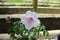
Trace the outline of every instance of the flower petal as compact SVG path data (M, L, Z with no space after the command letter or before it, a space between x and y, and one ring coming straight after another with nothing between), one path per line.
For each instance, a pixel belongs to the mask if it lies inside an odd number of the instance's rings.
M36 20L33 22L32 23L33 26L36 27L40 25L40 20L36 19L38 20Z
M26 16L32 16L29 14L33 13L31 11L27 11L26 14Z
M24 24L25 24L29 23L27 22L27 18L25 16L21 18L21 22Z
M24 24L26 29L29 30L34 26L35 27L37 27L40 23L39 19L38 21L38 16L36 12L27 11L25 16L21 18L21 22ZM28 19L31 18L29 17L33 18L33 21L31 22L30 23Z
M32 15L34 18L38 18L38 14L36 12L32 12Z
M32 29L32 25L31 24L27 24L26 23L25 28L28 30Z
M26 14L26 16L33 16L34 18L38 18L38 14L35 12L27 11Z

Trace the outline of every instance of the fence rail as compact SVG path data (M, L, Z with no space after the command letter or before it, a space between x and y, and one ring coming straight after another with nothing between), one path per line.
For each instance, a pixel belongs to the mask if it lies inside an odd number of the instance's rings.
M19 3L7 2L0 2L0 5L14 5L12 4L19 5L32 5L32 1L31 3L26 2L28 3ZM38 2L38 5L40 5L44 4L42 5L47 4L45 5L49 4L47 5L51 4L55 4L60 5L60 1L59 3L57 2L58 3L50 2Z
M57 35L58 34L60 33L60 30L50 30L49 32L48 30L50 37L51 35L50 39L53 40L54 40L54 39ZM0 39L3 40L10 40L10 34L9 36L6 32L6 34L0 34ZM41 32L41 34L42 34L42 33ZM43 37L43 36L42 35L42 37Z
M9 16L11 18L20 18L26 14L2 14L1 16L0 14L0 18L7 18ZM60 18L60 14L38 14L39 16L39 18Z

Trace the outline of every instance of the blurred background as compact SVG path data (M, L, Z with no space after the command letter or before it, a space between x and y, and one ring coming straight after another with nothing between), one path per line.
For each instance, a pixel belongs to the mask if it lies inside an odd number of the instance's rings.
M8 30L12 25L14 21L19 21L20 20L20 16L25 14L25 12L29 10L33 11L33 9L37 11L36 12L40 15L39 18L41 22L42 25L43 23L46 27L46 28L48 31L53 30L60 30L60 0L0 0L0 33L8 33ZM37 2L36 3L36 1L37 1ZM35 3L34 4L34 2L35 2Z
M60 0L37 0L37 2L35 2L35 4L33 2L36 1L36 0L0 0L0 25L1 27L0 27L0 32L7 32L7 29L9 29L9 24L11 26L11 24L13 22L17 20L17 21L21 19L16 15L17 16L17 18L14 17L13 19L12 17L10 18L10 16L7 15L12 15L12 14L25 14L25 12L29 10L33 11L33 9L37 10L36 12L39 14L43 14L43 15L41 15L39 18L41 20L41 24L44 24L46 27L47 30L54 30L54 29L60 29L60 17L59 17L60 15L57 15L57 14L60 14ZM34 5L36 4L37 7L33 8ZM7 21L10 21L8 24ZM9 19L7 20L7 18ZM46 16L44 17L44 16ZM51 16L53 16L51 17ZM5 28L5 27L7 27ZM20 15L21 16L21 15ZM1 17L2 17L2 18ZM9 17L9 18L8 18ZM10 22L11 22L11 23ZM6 31L5 31L6 30Z

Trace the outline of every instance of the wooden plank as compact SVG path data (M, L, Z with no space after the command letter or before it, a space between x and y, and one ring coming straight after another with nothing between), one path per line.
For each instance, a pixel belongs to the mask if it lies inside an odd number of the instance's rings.
M20 18L26 14L2 14L1 13L0 18L7 18L9 16L11 18ZM39 16L39 18L51 18L49 17L53 18L51 17L56 18L60 18L60 14L38 14Z
M0 34L0 40L9 40L10 39L10 35L6 34Z
M34 8L31 6L0 6L0 8ZM39 8L46 9L60 9L60 7L38 7L40 6L36 7L38 8L41 9Z
M19 3L7 2L0 2L0 5L32 5L32 3Z
M59 35L60 31L60 30L51 30L49 31L48 31L50 36L52 37L50 38L55 38L58 33ZM10 39L10 34L9 36L6 32L6 34L0 34L0 39L8 39L6 40ZM41 33L42 35L42 32Z
M19 5L32 5L32 1L31 3L19 3L7 2L0 2L1 5L14 5L12 4ZM47 2L41 2L37 1L39 2L38 5L45 5L46 4L47 6ZM60 2L55 3L53 2L48 2L48 6L50 4L58 4L59 6Z

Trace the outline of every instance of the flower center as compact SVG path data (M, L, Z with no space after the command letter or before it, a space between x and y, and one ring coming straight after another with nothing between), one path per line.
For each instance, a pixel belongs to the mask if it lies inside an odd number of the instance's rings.
M31 17L27 20L30 22L34 21L33 20L33 18Z

